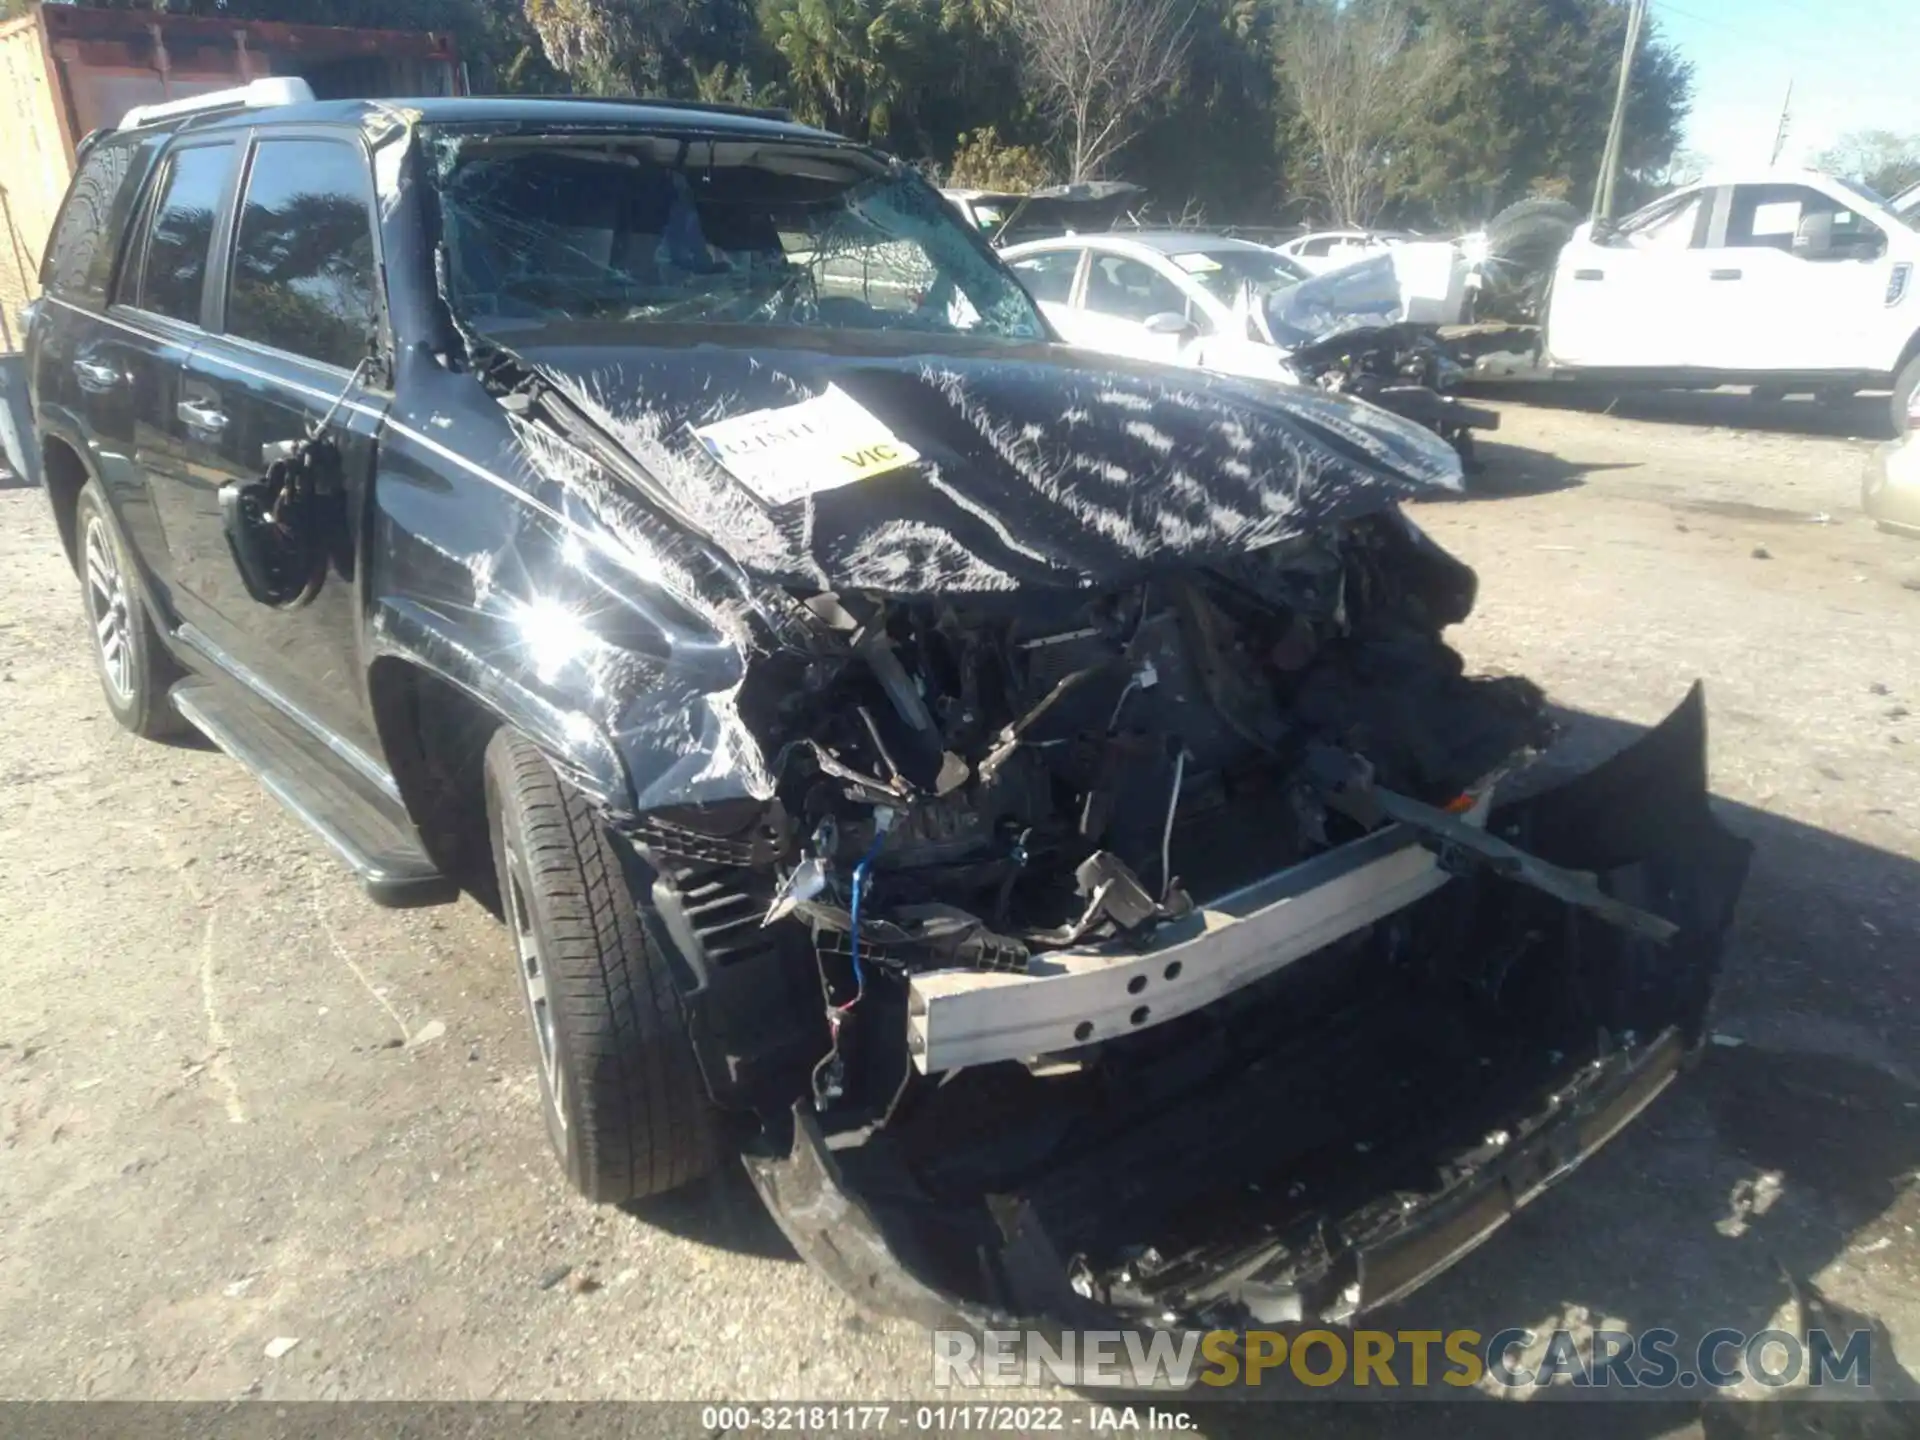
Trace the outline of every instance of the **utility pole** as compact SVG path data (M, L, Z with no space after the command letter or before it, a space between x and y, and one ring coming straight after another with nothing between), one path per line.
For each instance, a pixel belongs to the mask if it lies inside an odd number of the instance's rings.
M1770 160L1770 168L1778 164L1790 131L1790 110L1793 87L1793 81L1790 77L1783 103Z
M1630 86L1630 75L1647 7L1647 0L1632 0L1627 26L1614 107L1601 163L1601 169L1590 219L1597 221L1611 218L1615 185L1620 162L1620 147Z

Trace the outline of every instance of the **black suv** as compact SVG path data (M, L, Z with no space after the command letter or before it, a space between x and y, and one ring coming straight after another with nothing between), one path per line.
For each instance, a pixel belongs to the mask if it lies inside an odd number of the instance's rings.
M1417 1284L1648 1102L1695 1041L1746 853L1708 814L1699 693L1641 742L1584 778L1503 804L1493 781L1547 739L1543 698L1526 681L1469 678L1440 633L1470 610L1475 578L1405 519L1398 501L1459 488L1459 461L1437 437L1352 399L1066 350L984 241L908 166L772 114L579 100L444 99L202 109L91 139L53 235L27 346L40 455L115 717L148 737L189 721L250 769L390 905L478 894L503 914L529 1007L549 1130L575 1185L601 1201L668 1190L737 1149L799 1250L870 1301L923 1315L1112 1315L1177 1326L1355 1314Z

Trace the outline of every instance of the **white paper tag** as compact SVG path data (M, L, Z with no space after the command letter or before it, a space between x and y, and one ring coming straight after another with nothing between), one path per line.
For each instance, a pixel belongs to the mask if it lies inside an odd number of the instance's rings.
M694 433L718 462L769 505L782 505L911 464L919 458L917 451L896 436L879 419L836 386L829 386L821 395L789 406L752 412L696 428Z
M1223 268L1222 263L1203 252L1185 252L1171 255L1172 262L1179 268L1189 274L1211 273Z

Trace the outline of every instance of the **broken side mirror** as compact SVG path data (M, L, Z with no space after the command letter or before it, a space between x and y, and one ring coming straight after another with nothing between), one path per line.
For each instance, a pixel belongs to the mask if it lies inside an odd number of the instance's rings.
M328 439L310 439L262 446L263 477L247 482L232 482L221 487L218 496L223 528L232 558L250 598L273 608L293 608L313 600L324 582L329 561L328 531L339 496L339 453Z
M1143 323L1144 329L1150 334L1189 338L1197 333L1197 326L1185 316L1176 312L1160 312L1148 317Z

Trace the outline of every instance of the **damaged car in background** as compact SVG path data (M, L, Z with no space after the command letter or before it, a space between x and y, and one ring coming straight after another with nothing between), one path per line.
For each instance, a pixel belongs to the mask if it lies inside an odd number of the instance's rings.
M447 899L461 884L498 901L529 1016L547 1126L573 1184L603 1202L684 1186L736 1150L795 1247L867 1305L923 1318L1209 1326L1355 1316L1433 1275L1633 1118L1696 1046L1747 854L1709 812L1701 693L1600 768L1555 786L1531 773L1555 729L1540 690L1522 678L1469 676L1443 634L1470 614L1476 582L1399 508L1460 487L1460 459L1433 433L1343 395L1067 350L987 242L908 167L772 114L575 101L448 99L256 109L207 107L90 145L76 188L96 226L58 228L30 344L40 456L82 586L109 706L128 728L154 735L182 714L251 768L392 904ZM116 418L72 366L119 367L185 287L199 330L174 409L148 416L187 464L141 473L110 442ZM217 507L186 490L185 471L226 475ZM174 203L185 176L213 209Z
M1210 371L1358 396L1437 432L1471 461L1473 429L1497 429L1499 413L1458 400L1451 392L1462 372L1439 343L1439 327L1460 321L1479 276L1461 248L1450 242L1408 242L1320 274L1310 274L1281 252L1251 241L1187 230L1124 230L1059 236L1006 246L1003 256L1062 340L1107 354L1187 365Z

